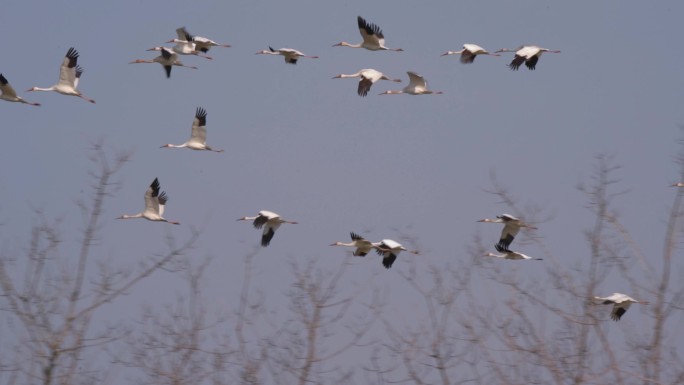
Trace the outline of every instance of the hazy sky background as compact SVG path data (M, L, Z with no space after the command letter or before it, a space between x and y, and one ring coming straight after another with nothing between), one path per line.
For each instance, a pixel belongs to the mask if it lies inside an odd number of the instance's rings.
M203 230L194 254L216 256L205 284L211 307L233 309L237 303L244 255L259 243L260 232L235 219L266 209L301 224L281 226L269 247L261 249L254 265L259 273L253 284L270 295L278 312L278 299L289 287L288 259L320 258L323 267L335 267L348 251L327 246L334 241L347 241L350 230L374 240L400 237L395 227L419 239L422 255L401 254L392 269L386 272L376 255L354 260L353 275L377 274L375 285L391 292L391 311L407 314L409 288L396 271L407 270L407 260L413 258L419 268L473 258L467 251L476 234L494 246L501 227L475 222L511 210L483 190L491 187L491 172L524 204L540 206L554 216L536 232L562 265L581 265L590 253L583 233L594 221L576 184L590 179L596 154L611 155L618 166L619 189L630 191L616 200L623 220L646 255L660 256L667 212L679 170L674 160L682 134L677 124L684 122L681 36L684 2L603 1L599 2L519 1L211 1L41 2L6 0L0 13L0 28L8 39L0 59L0 70L23 98L42 103L42 108L0 101L5 144L0 152L0 211L3 250L21 250L35 221L31 208L42 208L48 217L63 217L65 242L77 242L82 222L75 201L90 196L87 155L90 143L102 139L110 153L134 150L133 159L122 169L122 189L108 201L99 252L129 266L163 248L166 234L187 238L189 225ZM144 51L173 38L181 25L192 33L234 46L210 50L213 61L185 56L181 60L200 69L174 68L168 80L159 64L126 64L137 58L153 59L157 53ZM440 57L446 50L459 50L464 43L476 43L491 51L530 43L563 52L543 55L535 70L510 71L506 66L514 56L478 57L473 65L462 65L456 56ZM182 286L172 275L158 274L116 304L112 318L138 318L141 303L167 303ZM61 60L72 45L80 52L79 63L85 70L78 88L98 104L54 93L23 92L32 86L49 87L57 82ZM182 227L140 220L116 221L115 216L142 211L144 191L156 176L170 197L165 217L182 222ZM378 52L331 46L341 41L361 42L355 19L359 15L383 28L388 46L404 48L405 52ZM186 142L197 106L207 109L208 145L226 150L224 154L158 147ZM336 74L353 72L372 67L404 82L376 82L367 98L356 96L357 79L330 79ZM444 91L444 95L380 95L383 90L404 88L409 70L424 75L432 89ZM254 54L269 46L294 48L321 59L301 59L297 66L286 65L282 58ZM520 267L522 275L545 281L543 264ZM618 279L601 283L601 294L630 290ZM520 246L521 236L510 248L546 258L534 245ZM624 321L637 323L644 313L632 310Z

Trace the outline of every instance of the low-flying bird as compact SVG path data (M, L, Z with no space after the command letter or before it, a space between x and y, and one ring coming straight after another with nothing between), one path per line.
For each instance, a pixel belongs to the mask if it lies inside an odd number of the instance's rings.
M496 219L482 219L477 222L494 223L503 223L504 227L501 234L499 242L496 244L497 248L501 248L502 250L509 251L509 247L522 227L533 229L538 229L523 222L519 219L509 214L503 214L496 217Z
M138 59L131 62L128 64L149 63L159 63L164 69L166 73L167 78L170 78L172 66L179 66L193 69L197 69L197 67L193 66L184 65L178 58L177 54L170 49L165 47L162 47L160 55L156 57L152 60Z
M17 102L27 104L34 106L40 106L40 103L36 103L27 101L21 97L17 95L15 90L9 83L2 73L0 73L0 100L3 100L11 102Z
M193 121L190 140L182 144L178 145L168 144L161 146L161 148L189 148L193 150L205 150L217 152L222 152L225 150L215 150L206 144L206 119L207 113L202 107L198 107Z
M552 50L532 45L523 45L514 50L504 48L497 51L494 53L509 52L515 52L515 57L508 66L512 70L518 70L520 66L524 63L529 70L536 70L536 65L543 52L556 53L562 52L558 50Z
M230 48L232 45L218 43L208 38L200 36L195 36L189 33L185 27L181 27L176 30L179 40L183 40L195 43L195 50L206 53L213 47L223 47Z
M614 293L607 297L593 297L597 304L601 304L608 305L612 304L613 306L610 317L615 321L619 321L629 308L632 303L647 305L650 303L647 301L642 301L636 300L624 294L618 293Z
M356 249L353 253L354 256L364 257L372 249L377 246L367 240L363 237L351 231L350 235L353 242L347 243L337 241L329 246L340 246L355 247Z
M298 222L285 220L280 217L281 216L271 211L261 210L256 217L244 217L237 219L240 221L253 220L253 226L257 229L261 229L263 226L263 232L261 240L261 246L265 247L269 245L276 231L282 223L293 224L298 224Z
M427 81L420 75L414 72L411 71L407 72L410 81L408 85L401 90L395 90L385 91L379 95L392 94L408 94L412 95L435 94L443 94L443 91L432 91L427 88Z
M486 256L498 258L510 260L544 260L540 258L533 258L525 254L509 250L504 249L498 245L494 246L501 254L496 254L489 252L484 255Z
M677 182L679 183L672 184L671 187L684 187L684 182Z
M163 216L166 203L168 200L166 193L160 190L160 185L158 179L156 177L145 193L145 210L135 215L123 215L115 219L126 219L143 218L152 221L159 221L177 225L181 224L179 222L167 220Z
M79 53L75 48L70 47L60 67L60 74L58 83L48 88L33 87L27 91L53 91L64 95L75 96L79 97L91 103L95 103L95 101L82 95L80 91L77 89L80 78L84 70L77 64Z
M269 46L269 50L261 50L255 54L283 55L284 59L287 64L297 64L298 58L305 58L318 59L318 56L308 56L301 52L297 50L289 48L285 48L275 49Z
M357 22L359 31L363 39L362 43L355 44L351 44L343 41L332 46L344 46L354 48L364 48L373 51L381 50L402 51L404 50L400 48L389 48L385 46L385 39L382 31L376 24L370 23L360 16L357 16Z
M360 77L360 80L358 84L358 88L357 92L359 96L366 97L372 85L379 80L387 80L395 82L401 82L401 79L393 79L388 77L382 73L374 69L362 69L356 73L347 75L345 74L340 74L333 77L333 79L342 78L351 78Z
M390 269L397 258L398 254L402 251L407 251L413 254L417 255L420 253L416 250L407 250L404 246L397 242L393 240L389 239L383 239L381 242L372 244L376 247L376 252L383 257L382 264L386 269Z
M456 55L456 54L460 55L460 62L464 64L468 64L473 63L477 55L502 56L495 53L490 53L486 50L478 45L472 44L464 44L462 50L458 51L448 51L440 56Z

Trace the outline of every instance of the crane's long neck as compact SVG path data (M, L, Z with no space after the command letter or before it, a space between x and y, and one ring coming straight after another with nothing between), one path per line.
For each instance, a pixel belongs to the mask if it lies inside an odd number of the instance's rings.
M131 215L127 215L125 214L118 218L119 219L128 219L141 218L143 217L143 213L137 213L139 214Z
M339 46L344 46L352 48L363 48L363 43L353 44L346 42L342 41L344 42L339 43Z
M358 72L354 74L340 74L339 77L342 78L355 78L360 76L361 74L361 72Z
M179 145L170 144L167 144L161 147L164 148L183 148L188 146L188 144L187 142Z
M54 91L55 89L55 87L53 86L46 88L37 87L33 87L29 90L27 91Z

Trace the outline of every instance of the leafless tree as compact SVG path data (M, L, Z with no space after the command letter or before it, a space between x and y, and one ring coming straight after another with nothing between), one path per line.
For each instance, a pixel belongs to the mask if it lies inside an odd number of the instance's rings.
M106 253L98 249L97 242L100 236L104 204L119 185L113 180L130 157L130 153L120 154L111 162L101 144L96 142L91 151L91 160L95 168L91 173L93 194L91 201L78 203L84 222L74 256L70 253L71 237L62 235L61 221L49 219L38 210L26 252L0 254L0 307L3 311L7 327L14 336L12 340L3 342L11 345L12 357L5 356L2 365L5 372L0 373L0 382L7 384L94 384L104 380L106 372L98 370L97 349L123 336L123 330L116 325L101 326L92 322L100 310L126 294L133 286L174 260L194 243L198 234L193 234L180 245L174 246L137 271L126 269L114 269L107 261Z
M154 306L147 305L137 329L126 341L126 353L115 361L125 366L139 369L143 374L138 383L145 384L184 385L210 383L215 385L232 383L227 381L227 367L226 363L230 361L232 353L227 337L220 331L225 329L226 318L219 314L215 315L209 314L202 296L202 284L205 271L211 260L207 258L197 267L191 265L189 260L185 260L186 267L181 271L188 286L188 296L178 294L175 305L166 306L163 311Z
M358 285L350 293L341 293L340 283L344 276L349 262L345 260L333 271L326 271L318 267L315 259L309 259L305 264L293 260L290 266L295 280L287 294L292 314L283 316L288 320L277 326L273 334L265 341L270 364L271 376L274 383L291 384L340 384L351 383L354 369L334 364L334 359L358 345L376 320L381 307L379 303L372 301L366 306L362 315L356 316L350 312L353 305L369 284ZM330 341L334 335L338 341L341 334L345 335L343 343L332 346Z

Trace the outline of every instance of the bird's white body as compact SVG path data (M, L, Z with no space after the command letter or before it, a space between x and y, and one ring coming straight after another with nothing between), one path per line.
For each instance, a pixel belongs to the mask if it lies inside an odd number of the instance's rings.
M522 227L533 229L537 229L537 228L529 225L517 218L509 214L503 214L496 217L496 219L482 219L477 222L492 223L504 223L499 242L495 245L503 250L508 251L508 248Z
M593 299L599 304L612 304L613 306L610 317L615 321L619 321L624 314L628 310L632 303L643 304L645 305L650 303L647 301L642 301L636 300L624 294L620 293L614 293L607 297L599 297L597 296Z
M48 88L33 87L27 91L53 91L64 95L75 96L79 97L91 103L95 103L95 101L86 97L77 89L80 78L83 72L82 68L78 66L77 61L79 54L77 50L71 47L67 53L60 68L60 74L58 83Z
M418 251L414 250L408 250L402 245L400 243L390 239L383 239L382 241L371 244L376 248L376 252L383 257L383 265L386 269L390 269L396 259L398 255L401 251L407 251L413 254L418 254Z
M264 247L268 246L274 235L276 230L284 223L293 224L297 224L297 222L282 219L279 214L265 210L261 210L256 217L243 217L238 219L238 221L247 220L253 220L253 226L257 229L261 229L263 226L263 230L261 244Z
M408 85L401 90L395 90L385 91L379 95L390 94L408 94L413 95L436 94L442 94L442 91L432 91L428 89L427 82L422 76L414 72L411 71L407 72L410 81Z
M360 16L357 16L357 22L359 31L363 39L362 43L352 44L343 41L333 46L344 46L354 48L364 48L373 51L383 50L400 51L404 50L400 48L389 48L385 46L385 39L382 30L376 25L368 22Z
M40 106L40 103L36 103L27 101L21 97L17 95L15 90L9 83L5 77L0 72L0 100L3 100L11 102L17 102L31 105L36 106Z
M372 85L379 80L387 80L395 82L401 82L401 79L393 79L388 77L381 72L374 69L363 69L353 74L341 74L334 77L335 78L353 78L360 77L360 79L357 92L359 96L366 96L368 93Z
M269 47L269 50L263 50L256 53L257 54L279 55L283 56L286 63L289 64L296 64L299 58L306 58L317 59L319 56L308 56L300 51L294 49L288 48L273 49L272 47Z
M460 62L464 64L468 64L473 63L477 55L501 56L495 53L490 53L483 48L475 44L464 44L462 50L458 51L448 51L441 56L456 55L456 54L460 55Z
M352 241L348 243L340 242L335 242L329 246L341 246L354 247L356 248L352 255L363 257L374 248L377 246L359 235L355 233L351 232L350 234Z
M223 150L214 150L206 144L206 119L207 113L202 107L198 107L193 121L190 140L180 145L167 144L161 147L164 148L188 148L194 150L204 150L218 152L223 152Z
M515 52L515 56L512 62L508 65L511 70L518 70L523 63L527 66L529 70L536 70L536 65L539 59L544 52L555 53L559 53L562 51L543 48L533 45L523 45L514 50L504 48L497 51L495 53L506 52Z
M168 200L166 193L160 190L160 185L158 180L156 177L155 179L145 193L145 210L139 213L132 215L128 215L124 214L116 219L128 219L143 218L152 221L156 221L165 222L178 225L179 222L167 220L163 217L165 205Z

